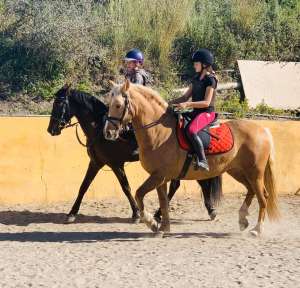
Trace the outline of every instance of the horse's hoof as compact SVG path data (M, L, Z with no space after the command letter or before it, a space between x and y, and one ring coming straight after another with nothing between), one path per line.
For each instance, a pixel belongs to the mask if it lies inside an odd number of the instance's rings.
M146 221L144 220L146 219L143 219L148 228L150 228L152 232L157 233L159 231L159 227L157 221L156 222L153 218L150 222Z
M239 223L240 231L244 231L249 225L249 223L247 219L246 219L242 221L239 221Z
M260 233L256 230L252 229L254 230L250 230L249 232L250 236L254 237L255 238L259 237L260 235Z
M71 214L67 215L65 222L65 223L70 224L70 223L74 223L76 219L76 216L74 214Z
M170 225L166 225L168 226L161 226L159 229L160 232L164 233L164 235L168 236L166 235L170 233Z
M141 221L140 214L139 212L135 212L137 213L133 213L132 218L132 222L135 224L139 224L141 222L140 219Z
M213 211L209 214L211 221L215 220L215 219L217 215L216 211Z
M151 221L151 223L150 227L151 231L156 233L159 232L159 226L156 220L153 219L153 221Z

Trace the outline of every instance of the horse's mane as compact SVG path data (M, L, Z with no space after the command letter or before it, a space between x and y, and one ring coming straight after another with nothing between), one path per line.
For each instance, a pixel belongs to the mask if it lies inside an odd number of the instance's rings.
M164 109L166 109L168 105L166 101L159 95L159 93L152 89L152 88L141 85L131 85L130 87L134 90L135 90L144 96L147 101L150 102L155 101L158 105Z
M92 113L94 117L98 118L107 112L108 110L107 106L100 100L94 96L88 93L73 89L70 94L71 99L73 99L79 106L88 110Z

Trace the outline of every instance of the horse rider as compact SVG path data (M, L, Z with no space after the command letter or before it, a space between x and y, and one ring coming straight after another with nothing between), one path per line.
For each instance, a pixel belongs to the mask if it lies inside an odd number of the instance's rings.
M197 156L196 169L200 168L209 171L208 163L205 154L203 143L200 137L199 132L215 120L216 116L215 109L215 103L217 83L218 82L212 67L214 60L213 54L207 49L200 49L192 55L192 59L195 71L196 72L187 91L182 96L172 101L168 104L172 104L180 110L193 109L193 112L188 115L192 118L187 127L187 135Z

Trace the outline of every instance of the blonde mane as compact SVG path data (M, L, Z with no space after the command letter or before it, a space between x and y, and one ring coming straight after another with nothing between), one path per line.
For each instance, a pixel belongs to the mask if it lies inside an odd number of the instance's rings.
M150 103L154 101L155 102L161 107L165 110L168 106L167 102L159 95L159 93L149 87L146 87L142 85L131 84L130 87L130 89L134 90L140 94Z

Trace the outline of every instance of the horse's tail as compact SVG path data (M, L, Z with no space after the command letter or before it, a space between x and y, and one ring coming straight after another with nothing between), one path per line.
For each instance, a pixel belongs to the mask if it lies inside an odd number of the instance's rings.
M266 131L268 135L271 147L269 158L266 167L264 175L264 183L267 196L268 194L267 205L267 211L269 219L272 221L278 220L280 218L280 214L278 206L278 201L276 183L274 175L274 164L275 150L274 145L273 138L269 129L265 128Z
M220 175L215 177L203 180L198 181L201 186L203 193L207 195L210 195L210 199L212 204L218 204L221 200L223 195L222 182L222 175Z

